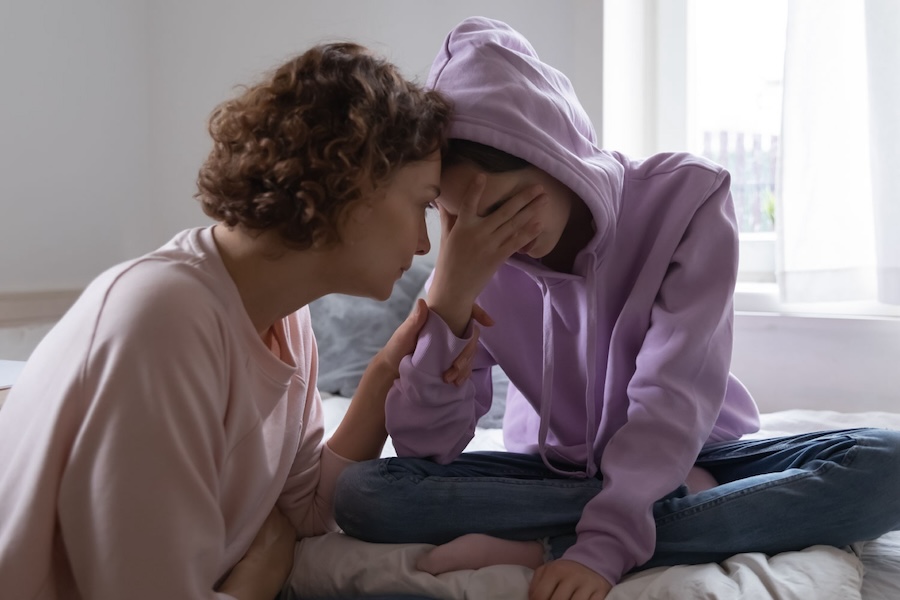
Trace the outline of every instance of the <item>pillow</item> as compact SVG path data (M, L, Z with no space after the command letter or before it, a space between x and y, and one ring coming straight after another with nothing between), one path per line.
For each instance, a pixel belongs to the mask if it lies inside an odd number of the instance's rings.
M499 365L494 365L491 372L493 388L493 395L491 407L487 413L480 418L477 425L483 428L502 428L509 379Z
M309 304L313 329L316 337L319 355L318 389L322 392L335 393L347 397L352 397L369 362L386 343L399 325L405 320L412 308L414 301L424 284L433 267L432 261L425 259L413 260L411 268L397 282L389 299L383 302L372 299L332 293Z

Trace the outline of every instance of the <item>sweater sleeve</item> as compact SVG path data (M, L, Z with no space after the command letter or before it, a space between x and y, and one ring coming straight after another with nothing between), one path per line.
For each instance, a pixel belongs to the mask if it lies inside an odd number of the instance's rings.
M117 297L100 314L78 378L62 385L68 386L66 406L83 410L83 419L58 479L58 523L69 559L72 576L82 597L97 600L128 598L229 598L212 591L224 568L226 539L218 486L218 471L227 446L222 425L227 407L228 357L223 350L222 322L191 295L171 292L147 293L154 288L122 284L108 294Z
M603 451L600 466L603 477L603 490L588 503L577 526L577 542L563 556L590 567L615 584L626 571L647 561L654 553L656 533L652 510L654 502L680 487L711 432L724 400L732 351L733 297L737 268L737 231L727 172L722 171L704 202L695 212L672 257L650 315L650 326L637 357L635 373L628 386L627 421L613 434Z
M474 360L471 377L460 386L443 382L442 375L451 365L473 335L473 324L469 322L463 338L457 338L437 314L430 312L425 325L420 333L415 352L401 361L399 377L391 388L386 401L386 425L398 456L430 458L441 464L447 464L457 458L474 436L477 420L489 411L492 395L489 355L480 345Z
M337 529L333 513L333 500L335 483L339 474L353 462L334 453L324 442L324 417L321 398L317 389L318 355L308 309L292 316L294 334L299 340L298 356L305 362L301 367L302 372L306 374L307 383L298 390L305 394L300 441L284 489L278 501L278 506L291 521L301 537L313 536Z
M339 474L353 462L334 453L324 442L324 424L320 397L315 387L310 386L309 397L306 404L299 445L283 491L278 501L278 506L296 528L300 537L319 535L337 529L333 513L333 500L335 483Z

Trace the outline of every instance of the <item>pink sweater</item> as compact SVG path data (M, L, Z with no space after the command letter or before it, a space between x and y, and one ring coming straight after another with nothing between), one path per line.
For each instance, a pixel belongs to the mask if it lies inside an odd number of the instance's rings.
M243 555L275 502L304 537L334 529L331 506L334 480L347 463L324 446L321 401L315 387L317 351L307 308L276 324L280 357L262 343L218 254L210 228L184 231L157 251L111 269L98 277L34 352L0 412L0 596L12 599L173 599L228 598L212 589Z

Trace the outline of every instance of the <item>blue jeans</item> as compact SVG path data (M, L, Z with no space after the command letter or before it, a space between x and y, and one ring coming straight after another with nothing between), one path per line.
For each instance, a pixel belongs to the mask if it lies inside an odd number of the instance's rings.
M334 597L314 599L308 598L301 598L290 586L286 585L274 600L435 600L431 598L421 596L399 595L386 595L368 596L346 597Z
M695 464L708 470L719 483L717 487L691 495L683 485L655 503L653 508L657 534L656 552L640 569L664 565L718 562L740 552L778 553L820 544L839 546L873 538L900 527L900 432L874 429L856 429L805 434L781 438L714 443L703 448ZM538 456L499 452L465 453L451 464L441 465L425 459L393 458L362 462L348 468L339 479L335 499L336 520L347 534L370 542L442 544L466 533L482 533L513 540L548 540L552 557L558 557L575 542L575 527L586 503L602 489L602 478L565 479L548 470Z

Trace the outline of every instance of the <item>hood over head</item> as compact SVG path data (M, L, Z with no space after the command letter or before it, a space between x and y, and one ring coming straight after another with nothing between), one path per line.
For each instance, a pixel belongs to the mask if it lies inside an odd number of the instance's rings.
M454 108L448 136L485 144L521 158L554 177L567 186L586 203L594 217L597 232L591 245L594 255L599 258L614 232L622 192L623 167L611 154L599 148L596 133L568 78L555 68L541 61L531 44L519 33L503 22L481 17L472 17L463 21L449 33L430 70L427 86L439 90L453 101Z

